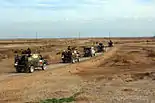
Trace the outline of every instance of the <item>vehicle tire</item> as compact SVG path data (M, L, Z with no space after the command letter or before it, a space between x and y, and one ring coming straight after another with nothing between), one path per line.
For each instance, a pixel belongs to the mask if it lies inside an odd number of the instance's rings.
M49 65L48 61L46 60L45 59L45 64L48 65Z
M46 65L45 63L42 67L42 70L45 70L46 69Z
M29 73L33 73L35 69L34 66L30 66L29 69Z
M64 64L65 62L66 64L66 60L62 60Z
M91 57L93 57L93 54L91 54Z
M72 63L75 63L75 59L72 59Z
M80 62L80 58L78 58L77 61Z
M17 73L21 73L23 71L18 67L16 67L16 71Z

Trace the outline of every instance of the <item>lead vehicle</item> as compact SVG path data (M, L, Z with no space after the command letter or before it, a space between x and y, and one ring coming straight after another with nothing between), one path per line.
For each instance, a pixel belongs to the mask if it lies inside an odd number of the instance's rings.
M34 69L40 69L45 70L46 68L46 61L42 58L43 57L38 54L34 54L27 56L29 55L23 54L15 58L15 62L14 66L16 70L16 72L21 73L21 72L32 73L36 70Z

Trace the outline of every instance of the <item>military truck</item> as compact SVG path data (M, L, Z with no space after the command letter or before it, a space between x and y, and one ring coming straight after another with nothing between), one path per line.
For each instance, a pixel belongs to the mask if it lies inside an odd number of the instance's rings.
M84 47L84 57L92 57L96 55L95 52L94 47Z
M63 54L61 57L61 58L64 64L65 63L71 63L80 62L80 54L73 51L67 51L64 53Z
M97 46L97 53L102 52L106 51L105 50L103 43L99 43Z
M23 54L15 58L15 62L14 66L16 70L17 73L25 72L28 73L33 73L35 70L41 68L39 69L45 70L46 68L46 62L42 57L42 56L38 54L26 55L28 54Z

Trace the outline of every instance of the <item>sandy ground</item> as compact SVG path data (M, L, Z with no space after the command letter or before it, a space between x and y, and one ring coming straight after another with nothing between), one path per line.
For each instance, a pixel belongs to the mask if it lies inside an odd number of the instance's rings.
M119 44L114 47L108 52L103 55L80 63L67 65L62 67L58 67L54 69L50 69L46 71L38 71L34 73L30 74L18 75L14 75L0 80L0 103L13 103L38 102L43 99L52 98L57 97L57 98L70 96L80 91L84 92L78 96L75 103L155 103L155 86L154 88L155 82L154 83L155 76L154 72L155 64L155 47L154 43L146 45L145 43L131 43L129 44L125 43L123 44ZM7 65L5 60L0 62L3 64L4 70L7 66L10 68L11 65ZM4 75L3 72L0 76L0 78L3 78ZM51 64L48 68L52 68Z

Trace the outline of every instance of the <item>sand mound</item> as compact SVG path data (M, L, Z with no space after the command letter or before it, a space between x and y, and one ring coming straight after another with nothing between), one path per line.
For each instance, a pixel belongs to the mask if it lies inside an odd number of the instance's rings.
M122 55L118 54L113 58L112 63L113 61L114 65L124 65L135 64L136 62L136 58L135 60L134 56L130 55L131 56L126 55Z

